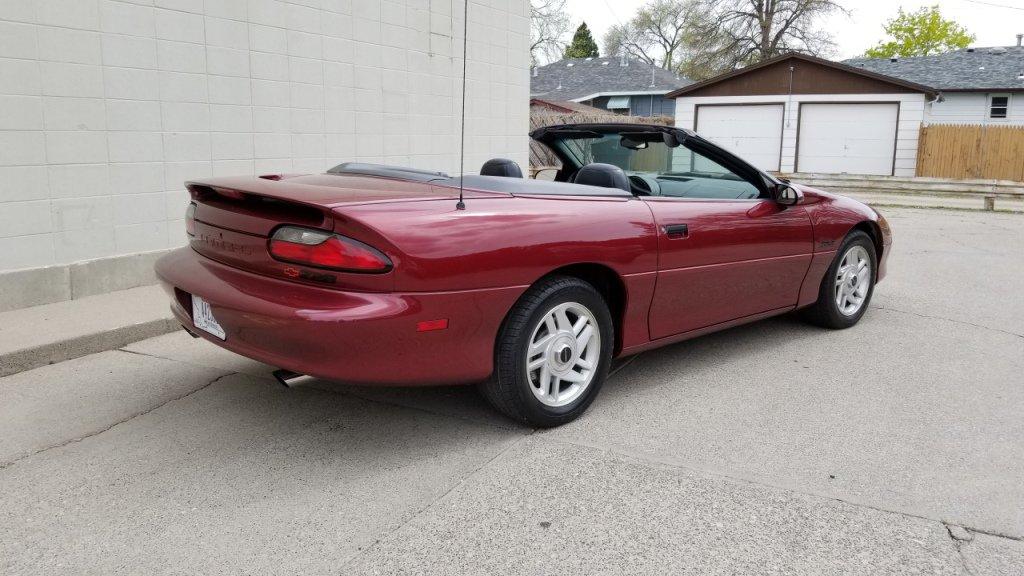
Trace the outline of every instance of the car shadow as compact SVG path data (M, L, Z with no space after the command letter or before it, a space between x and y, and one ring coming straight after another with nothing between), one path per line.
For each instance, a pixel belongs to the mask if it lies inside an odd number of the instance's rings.
M619 359L620 370L613 368L613 376L607 381L597 402L607 402L621 397L665 385L660 379L646 377L669 371L675 376L675 385L681 385L687 378L710 366L740 361L754 351L762 351L784 340L789 346L818 339L824 334L833 332L806 323L795 314L788 314L742 325L668 345L641 353L636 356Z
M608 378L596 402L612 400L626 393L638 391L661 383L644 379L645 370L662 371L672 366L681 379L695 367L712 362L728 362L741 358L752 349L762 349L780 338L790 341L819 338L824 330L807 324L795 315L789 314L736 327L673 344L636 355L613 360ZM328 392L344 394L371 401L461 418L475 422L517 430L526 430L530 428L504 416L491 407L476 390L475 386L458 385L421 387L380 387L360 386L322 380L314 380L305 386Z

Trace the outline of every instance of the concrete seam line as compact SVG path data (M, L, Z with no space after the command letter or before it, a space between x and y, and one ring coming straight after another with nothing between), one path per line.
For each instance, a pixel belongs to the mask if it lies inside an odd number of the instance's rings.
M781 490L805 496L829 500L852 506L941 524L946 528L951 524L937 518L896 510L889 509L864 503L848 500L837 496L805 490L784 484L778 484L741 477L723 471L698 468L672 461L624 452L617 447L551 438L552 441L578 448L586 448L599 452L609 453L625 460L642 465L680 470L699 475L710 476L744 484L777 490ZM1013 535L991 530L968 526L958 525L971 532L1016 541L1024 541L1024 535Z
M378 537L366 548L358 551L342 562L341 566L342 570L360 557L370 552L380 544L386 537L399 531L433 506L441 502L451 493L465 484L482 470L501 458L515 447L526 441L539 430L535 429L516 440L501 450L491 458L482 463L452 485L440 495L427 503L411 514L397 526Z
M871 307L878 310L890 311L903 314L908 314L927 319L945 321L1004 334L1024 339L1024 334L1020 334L1006 330L954 319L938 316L928 315L920 313L881 306L876 306Z
M628 359L624 361L621 365L617 367L608 374L607 379L610 380L614 376L623 370L631 365L645 353L643 351L632 356Z
M225 368L221 366L216 366L209 363L206 364L172 357L129 349L123 346L116 349L117 351L144 357L181 363L201 368L208 368L218 370ZM250 373L238 372L241 374L255 378L264 379L276 382L272 374L259 375ZM125 344L126 346L133 343Z
M0 355L0 377L6 376L100 352L116 349L138 341L169 333L180 328L179 323L171 317L153 320L94 333L23 349Z
M38 449L9 461L0 463L0 470L6 469L23 460L48 451L81 442L110 430L119 425L153 412L173 402L178 401L207 388L222 379L237 374L237 372L228 372L220 375L199 387L184 394L171 398L148 409L131 415L115 422L104 428L80 437L70 439L53 445Z

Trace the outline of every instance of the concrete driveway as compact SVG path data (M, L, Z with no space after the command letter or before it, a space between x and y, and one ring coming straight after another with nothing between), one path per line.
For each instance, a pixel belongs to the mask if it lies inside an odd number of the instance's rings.
M805 574L1024 574L1024 217L1018 215L894 209L886 212L897 235L889 272L863 321L851 331L822 331L785 316L641 355L621 364L584 418L557 430L537 431L515 426L492 412L470 389L373 390L322 383L287 391L268 378L270 369L179 333L0 379L0 573L7 574Z

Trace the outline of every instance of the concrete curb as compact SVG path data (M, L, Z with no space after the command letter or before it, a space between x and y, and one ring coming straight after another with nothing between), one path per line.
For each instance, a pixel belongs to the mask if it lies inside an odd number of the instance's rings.
M0 355L0 377L17 373L91 354L119 348L138 341L169 333L181 329L180 323L173 318L158 319L74 337L69 339L13 351Z
M5 295L0 301L0 313L7 311L77 299L154 284L157 280L153 270L154 262L171 250L159 250L53 266L0 272L0 294Z

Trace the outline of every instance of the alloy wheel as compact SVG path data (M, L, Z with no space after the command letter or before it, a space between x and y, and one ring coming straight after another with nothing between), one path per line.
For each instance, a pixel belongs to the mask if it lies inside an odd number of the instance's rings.
M870 256L864 246L854 245L845 253L837 270L834 284L836 304L840 313L846 316L853 316L862 308L870 289L872 276Z
M553 407L564 406L573 402L583 394L593 381L599 360L601 348L601 336L598 323L594 315L587 307L575 302L567 302L555 306L543 315L532 333L527 350L526 373L532 392L542 404Z

